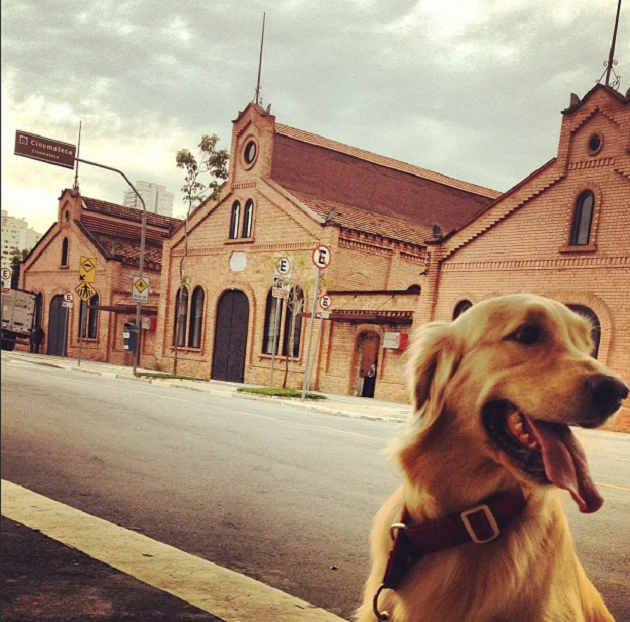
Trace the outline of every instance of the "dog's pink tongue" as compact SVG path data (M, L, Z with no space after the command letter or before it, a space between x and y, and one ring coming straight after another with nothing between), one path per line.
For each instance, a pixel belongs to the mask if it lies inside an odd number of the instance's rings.
M530 419L529 422L533 429L541 446L544 465L548 479L559 487L568 491L583 513L591 513L597 511L603 503L603 499L598 492L590 475L586 458L583 448L568 426L534 421Z

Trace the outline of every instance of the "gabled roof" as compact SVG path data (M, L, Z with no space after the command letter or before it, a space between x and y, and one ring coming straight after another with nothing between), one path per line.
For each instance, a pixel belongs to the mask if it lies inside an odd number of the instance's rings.
M571 105L562 111L562 115L571 115L581 108L590 98L596 91L602 90L611 95L621 103L626 105L630 103L630 88L625 96L610 86L598 83L581 99L576 95L572 93Z
M388 168L397 170L417 177L435 182L484 197L494 199L501 195L500 192L467 182L455 179L434 171L399 161L394 159L340 143L323 137L319 135L285 125L276 123L275 132L301 142L310 144L341 153Z
M128 207L92 198L82 197L83 206L86 210L108 215L128 221L141 223L143 213L142 209ZM181 223L181 219L169 217L147 211L147 225L164 229L168 231L172 231Z
M432 228L421 225L407 223L400 220L363 209L295 192L290 193L301 202L325 220L326 224L338 226L342 228L378 236L401 242L422 245L433 238Z
M459 227L479 213L501 193L386 157L342 144L302 130L276 123L270 173L269 177L285 190L361 209L410 224L429 227L437 223L445 232Z
M143 213L141 209L133 208L86 197L82 197L83 212L80 221L76 221L77 225L107 259L118 261L126 264L139 265L140 259L140 234ZM147 212L147 233L145 243L145 267L156 270L161 269L163 240L180 224L182 220Z

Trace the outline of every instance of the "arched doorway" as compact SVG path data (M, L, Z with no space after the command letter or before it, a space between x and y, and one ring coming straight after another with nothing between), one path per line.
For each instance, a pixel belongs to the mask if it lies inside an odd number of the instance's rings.
M243 382L247 347L249 312L249 303L247 297L242 291L232 290L225 292L218 303L217 312L213 358L211 379L232 382Z
M358 374L357 391L357 395L363 397L374 397L377 375L378 359L378 355L380 347L380 336L376 333L370 332L366 332L359 337L357 345Z
M67 352L68 316L68 310L63 305L63 296L57 295L52 298L49 309L47 354L58 356L66 356Z

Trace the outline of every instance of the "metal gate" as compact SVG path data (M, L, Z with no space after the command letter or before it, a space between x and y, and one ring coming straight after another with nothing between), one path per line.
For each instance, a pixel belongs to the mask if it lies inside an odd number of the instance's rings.
M52 297L49 310L47 355L66 356L67 352L68 309L62 306L64 296L59 295Z
M246 356L249 314L249 305L247 297L243 292L236 290L231 290L224 293L218 303L211 379L232 382L243 382Z

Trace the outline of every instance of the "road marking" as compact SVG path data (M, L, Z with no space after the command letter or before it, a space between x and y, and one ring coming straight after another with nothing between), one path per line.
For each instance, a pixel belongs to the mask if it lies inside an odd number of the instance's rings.
M306 426L308 427L325 430L331 431L343 434L353 435L363 437L376 439L381 440L385 440L380 437L373 435L342 430L334 428L322 426Z
M613 489L620 490L626 492L630 492L630 488L627 488L611 484L600 482L594 482L599 486Z
M270 620L340 622L342 618L279 590L205 560L45 497L2 479L1 496L1 513L8 518L41 532L151 586L174 595L200 609L219 617L227 622L256 622Z

